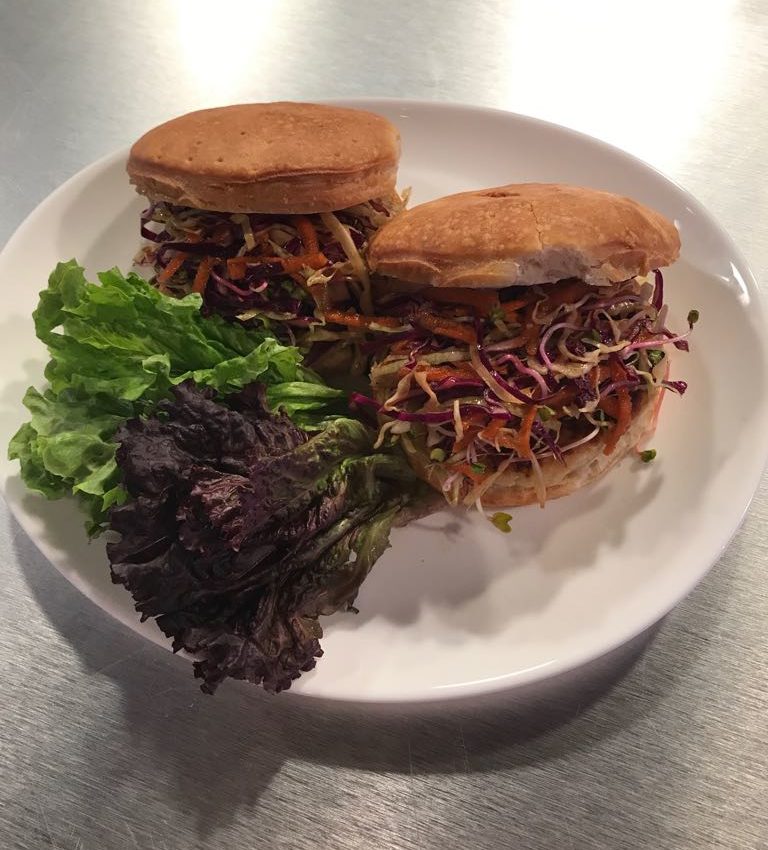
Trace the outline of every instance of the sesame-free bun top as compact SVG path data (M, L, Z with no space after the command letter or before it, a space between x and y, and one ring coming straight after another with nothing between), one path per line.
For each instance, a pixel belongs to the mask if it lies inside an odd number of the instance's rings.
M202 110L177 117L147 132L132 146L126 167L132 184L148 198L196 208L232 212L299 213L327 212L348 207L369 199L389 196L394 191L401 144L397 129L383 117L366 111L308 103L277 102L236 105Z
M455 194L414 207L388 222L374 237L367 256L372 270L379 274L421 285L500 288L512 285L533 285L574 277L599 285L627 280L676 261L681 243L675 226L661 214L629 198L597 190L561 184L526 183Z

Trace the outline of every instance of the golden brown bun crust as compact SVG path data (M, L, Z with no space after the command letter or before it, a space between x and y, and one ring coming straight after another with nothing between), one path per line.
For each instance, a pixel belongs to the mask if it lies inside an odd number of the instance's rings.
M300 213L324 212L346 208L373 198L390 196L394 191L401 144L397 129L383 117L366 111L306 103L275 102L237 105L197 111L177 117L149 131L132 146L127 165L130 182L146 197L191 207L231 212Z
M631 199L598 190L558 184L511 184L511 185L456 194L414 207L387 223L374 238L367 256L372 270L381 275L425 285L500 288L511 285L530 285L574 277L596 284L623 281L676 261L681 246L677 229L667 218Z
M569 495L601 478L624 458L634 451L655 430L656 420L664 391L657 390L645 400L635 413L629 429L620 439L613 452L606 456L603 452L607 436L602 435L565 455L568 463L565 467L552 457L540 462L547 491L547 501ZM538 496L533 485L533 478L531 472L512 471L508 469L482 496L483 507L515 507L538 503ZM430 463L423 451L406 452L411 466L420 477L440 492L446 473L440 464Z

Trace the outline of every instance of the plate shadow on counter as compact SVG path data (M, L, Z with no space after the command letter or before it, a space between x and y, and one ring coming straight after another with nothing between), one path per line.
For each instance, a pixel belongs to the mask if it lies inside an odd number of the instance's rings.
M137 793L152 796L160 787L184 816L195 821L198 834L207 838L256 807L275 775L297 760L317 765L320 783L326 767L390 774L433 776L525 768L595 746L651 714L675 682L695 662L702 646L691 641L681 646L673 662L644 652L657 631L650 630L614 652L558 679L492 697L410 708L330 703L285 694L273 697L242 683L226 683L213 699L199 693L188 663L161 651L100 611L53 569L13 519L10 534L27 583L50 624L76 652L87 677L78 680L80 687L92 687L94 704L100 708L75 720L63 713L59 723L78 728L82 758L90 771L87 782L69 782L66 794L79 796L77 810L88 811L101 804L134 818ZM711 608L697 612L697 628L715 631L719 612ZM728 596L728 573L718 570L709 580L722 585L715 599ZM130 803L123 800L121 791L132 794ZM115 710L102 710L111 700Z

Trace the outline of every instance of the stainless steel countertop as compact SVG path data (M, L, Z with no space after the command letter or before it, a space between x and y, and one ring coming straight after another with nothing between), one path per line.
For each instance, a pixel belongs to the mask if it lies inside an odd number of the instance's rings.
M518 850L768 848L768 667L766 663L768 491L764 485L739 532L705 582L649 637L536 692L424 713L341 709L289 697L270 698L250 687L226 686L213 700L198 693L187 665L135 636L85 600L45 561L0 504L0 664L0 848L73 850L239 848L514 848ZM732 233L761 278L768 272L768 18L761 0L661 0L600 2L413 0L250 0L242 3L4 0L0 19L0 243L59 182L103 153L125 145L154 123L187 109L239 100L384 95L473 102L528 113L594 134L652 162L696 194Z

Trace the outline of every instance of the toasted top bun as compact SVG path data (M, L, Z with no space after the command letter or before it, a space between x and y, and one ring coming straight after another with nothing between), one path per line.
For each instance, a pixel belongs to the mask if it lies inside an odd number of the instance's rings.
M342 209L373 198L386 197L394 191L401 144L397 129L382 116L360 110L306 103L278 102L235 105L192 112L169 121L145 133L131 148L127 168L131 183L148 198L196 208L230 212L313 213Z
M449 196L412 208L386 224L373 239L368 254L369 267L378 274L422 285L497 288L545 283L573 277L598 285L623 281L676 261L681 243L675 226L660 214L628 198L597 190L559 184L530 183L466 192Z

